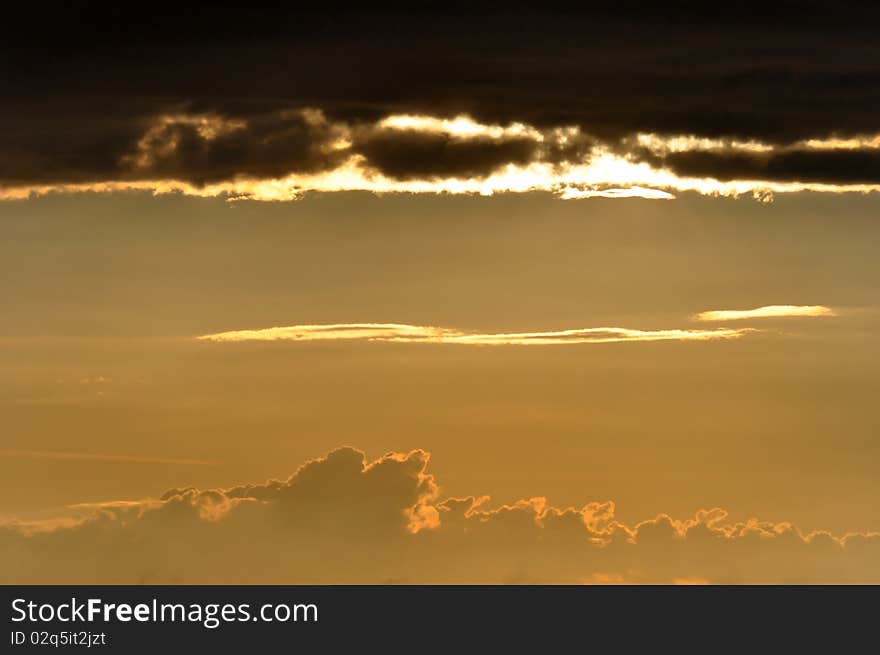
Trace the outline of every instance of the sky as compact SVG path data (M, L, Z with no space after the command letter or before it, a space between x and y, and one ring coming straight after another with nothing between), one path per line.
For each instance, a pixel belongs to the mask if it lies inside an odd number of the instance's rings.
M540 12L516 3L492 12L455 5L412 13L285 9L224 4L203 11L158 6L138 18L98 3L83 3L48 17L27 16L3 46L0 80L12 91L0 114L0 270L0 582L111 583L814 583L880 582L880 513L876 507L880 374L880 277L874 245L880 238L880 138L875 7L859 4L830 14L828 4L741 6L723 19L686 2L657 13L625 3L587 5L576 13Z

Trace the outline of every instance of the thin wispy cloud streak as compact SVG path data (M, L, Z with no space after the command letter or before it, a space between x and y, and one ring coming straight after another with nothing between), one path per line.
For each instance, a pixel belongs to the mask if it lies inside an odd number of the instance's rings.
M756 331L751 328L672 329L644 330L616 327L579 328L555 331L496 333L466 332L452 328L390 323L361 323L357 324L328 324L287 326L248 330L229 331L198 336L199 340L219 342L272 341L358 341L427 344L482 345L511 345L516 346L557 345L668 341L701 341L734 339Z
M833 309L822 305L809 305L805 306L791 305L772 305L744 310L714 310L706 311L696 314L693 318L698 321L720 321L771 318L806 317L832 317L838 315Z

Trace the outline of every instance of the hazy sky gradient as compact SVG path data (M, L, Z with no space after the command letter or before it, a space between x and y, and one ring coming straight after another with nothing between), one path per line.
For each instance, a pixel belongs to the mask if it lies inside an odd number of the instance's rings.
M620 517L636 521L663 511L685 516L702 507L723 506L735 516L794 521L806 529L877 530L875 459L878 379L876 290L880 281L872 245L880 236L876 197L794 195L770 204L686 196L675 201L615 200L561 201L547 194L486 198L333 194L278 205L140 195L59 196L3 204L0 399L5 426L4 448L217 462L213 465L22 457L0 457L3 516L51 513L64 504L159 495L167 487L191 484L207 487L288 475L295 465L341 444L352 444L375 456L390 450L427 449L433 453L432 467L450 494L490 494L501 502L540 494L559 504L615 499ZM834 306L840 317L739 320L732 327L759 327L763 332L736 341L639 343L461 349L450 345L359 343L204 343L194 336L228 330L317 323L386 322L449 326L479 332L544 331L580 326L620 325L647 330L706 326L689 319L699 311L778 304Z
M211 8L84 3L0 9L5 31L0 60L0 496L0 581L222 582L545 581L867 582L880 580L880 510L877 505L880 420L880 194L880 6L866 2L692 4L585 1L569 12L513 0L487 9L471 2L392 8L211 3Z

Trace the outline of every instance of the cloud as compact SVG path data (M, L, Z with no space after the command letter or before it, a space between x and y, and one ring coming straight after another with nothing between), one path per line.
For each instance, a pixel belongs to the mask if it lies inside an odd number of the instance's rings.
M436 179L484 177L494 171L508 165L523 166L538 158L536 142L527 138L515 138L501 141L479 137L457 139L445 135L419 134L403 135L381 133L357 143L357 152L365 157L371 166L383 174L395 179Z
M245 120L211 115L190 115L184 114L159 116L140 138L132 151L120 157L119 179L172 179L199 185L242 177L275 179L292 173L307 173L333 169L345 160L346 154L336 145L344 135L343 127L329 122L321 112L306 109L282 111L252 116Z
M801 148L751 152L720 152L693 150L670 153L657 162L660 166L665 167L684 177L704 177L722 181L741 180L752 180L815 183L844 186L849 185L876 185L880 180L880 148L873 147L860 149Z
M718 310L704 311L693 316L694 320L701 321L720 321L769 318L804 317L830 317L838 315L831 308L820 305L801 306L791 305L771 305L745 310Z
M6 91L0 113L0 181L4 197L47 191L144 189L288 200L307 190L365 189L377 192L476 193L545 189L569 198L612 194L608 189L643 188L658 192L752 193L769 184L774 194L806 188L828 192L876 190L878 121L873 90L880 79L880 46L874 33L880 10L870 3L813 3L795 8L750 2L719 20L715 10L689 4L656 10L634 3L601 3L564 13L543 12L525 3L463 11L456 4L403 11L321 7L215 8L208 14L176 8L106 12L89 4L46 11L18 7L7 19L17 28L5 36L0 71ZM689 142L687 148L656 151L638 135ZM610 152L617 167L636 160L647 169L626 169L626 187L608 167ZM320 109L326 120L311 121L306 108ZM568 132L579 137L565 143L556 137ZM343 184L342 170L360 173ZM474 129L462 118L491 128Z
M591 502L579 507L556 507L540 496L490 508L487 496L447 497L429 469L430 454L423 450L390 453L371 461L361 451L345 446L302 465L289 478L222 489L176 488L156 499L104 503L78 509L87 515L78 519L0 525L0 579L7 583L502 583L712 582L717 583L876 583L880 578L880 533L856 533L836 536L822 531L804 534L788 522L731 521L721 508L698 510L692 517L680 519L663 514L629 525L618 522L613 501Z
M90 100L108 116L177 101L239 110L276 104L325 106L334 113L357 119L388 113L419 113L439 108L445 116L466 112L491 122L519 121L544 126L562 123L590 126L604 138L641 131L678 134L696 129L707 137L736 136L779 142L822 135L866 133L877 127L871 89L877 78L877 46L872 27L880 16L872 3L848 2L831 6L821 2L801 6L742 3L719 19L716 9L690 3L654 10L636 2L597 3L566 13L543 12L523 2L495 10L473 8L463 12L457 4L404 11L326 7L215 8L210 14L156 6L150 14L101 11L98 6L64 7L50 13L18 8L16 30L4 40L29 67L7 65L3 70L13 108L26 121L25 107L33 107L30 117L75 111ZM73 99L69 105L46 100Z
M519 346L662 341L702 341L738 338L756 330L748 328L733 329L719 328L698 330L688 329L642 330L614 327L583 328L555 331L512 333L470 333L451 328L389 323L300 325L249 330L230 331L198 336L200 340L219 342L264 341L321 341L354 340L407 343L423 343L469 345L515 345Z
M459 116L451 120L422 115L392 115L367 128L355 129L352 134L352 152L365 158L366 164L383 175L399 180L426 179L458 179L483 178L505 167L522 168L534 162L555 165L582 163L587 160L596 141L574 127L541 130L524 124L496 125L481 124L466 116Z
M259 200L293 200L308 192L365 191L376 193L440 193L489 195L508 192L547 191L567 200L591 197L669 199L682 190L729 197L750 194L765 201L774 194L802 191L865 193L880 190L880 180L872 163L880 149L880 138L814 139L801 142L795 150L766 143L640 133L618 141L603 140L575 125L542 127L520 123L483 123L463 114L451 119L423 114L391 114L369 122L334 119L318 108L289 109L246 115L177 112L138 118L127 137L114 138L112 148L102 149L95 142L69 143L69 148L83 148L87 153L31 153L24 162L16 163L23 151L15 147L7 164L0 146L0 198L13 199L54 192L108 192L133 190Z

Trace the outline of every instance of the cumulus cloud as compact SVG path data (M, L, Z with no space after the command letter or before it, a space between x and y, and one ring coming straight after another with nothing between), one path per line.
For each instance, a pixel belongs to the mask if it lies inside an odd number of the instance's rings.
M724 509L706 509L680 519L663 514L629 525L617 521L613 501L590 502L580 507L556 507L543 498L530 498L491 508L487 496L447 498L429 469L430 454L422 450L388 454L371 461L355 448L343 447L299 467L290 478L222 489L177 488L166 491L159 499L94 504L84 518L0 525L0 579L7 583L458 583L555 582L561 583L705 581L719 583L880 582L880 533L833 535L826 532L803 533L791 524L757 520L731 521Z
M554 331L511 333L470 333L451 328L388 323L298 325L260 329L232 331L201 335L197 339L218 342L264 341L324 341L355 340L406 343L425 343L471 345L515 345L520 346L663 341L702 341L738 338L756 330L748 328L733 329L719 328L697 330L689 329L643 330L616 327L582 328Z
M800 306L796 305L771 305L745 310L714 310L706 311L696 314L693 318L698 321L721 321L768 318L806 317L829 317L838 315L831 308L821 305Z

